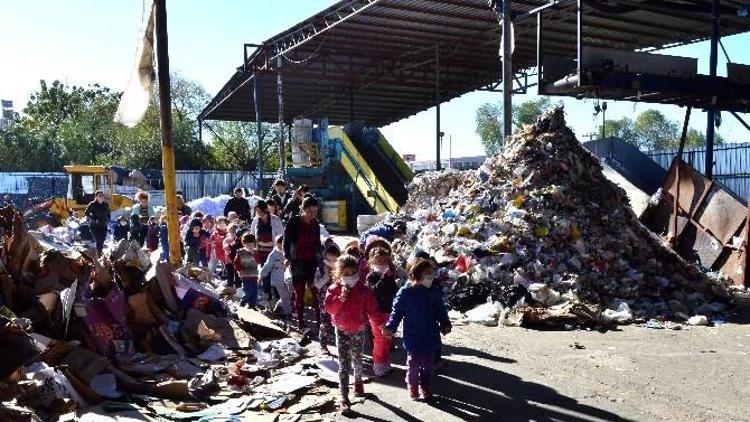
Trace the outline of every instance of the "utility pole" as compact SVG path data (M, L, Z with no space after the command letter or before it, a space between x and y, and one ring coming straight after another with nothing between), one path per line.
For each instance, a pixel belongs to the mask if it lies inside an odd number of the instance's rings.
M442 170L441 159L441 144L443 132L441 132L441 125L440 104L441 100L440 85L440 54L439 45L435 45L435 91L436 113L436 170L438 171Z
M167 218L169 253L169 261L174 267L182 264L181 246L176 199L176 179L175 162L172 127L170 81L169 65L167 19L166 0L155 0L155 25L158 81L159 85L159 103L163 174L165 189L165 196L167 208Z
M452 169L452 134L450 134L449 137L449 169Z

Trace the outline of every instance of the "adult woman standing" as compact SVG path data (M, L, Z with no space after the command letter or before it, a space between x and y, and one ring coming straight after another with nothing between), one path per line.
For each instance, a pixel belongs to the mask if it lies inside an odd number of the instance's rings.
M111 217L109 205L105 200L105 196L103 191L100 190L95 192L95 199L87 205L85 212L89 222L91 232L96 244L97 253L101 256Z
M293 285L295 293L295 307L297 312L300 329L304 328L304 298L306 290L310 290L313 298L317 298L317 291L313 283L316 271L321 261L322 247L320 239L320 224L317 218L319 207L319 201L312 197L307 197L302 201L301 212L291 218L288 223L284 235L284 254L291 267ZM317 301L313 300L313 304L316 314L318 326L320 325L320 311Z

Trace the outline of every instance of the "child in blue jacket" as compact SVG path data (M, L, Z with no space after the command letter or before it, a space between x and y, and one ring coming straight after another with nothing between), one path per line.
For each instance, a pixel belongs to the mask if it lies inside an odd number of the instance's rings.
M431 385L434 372L435 355L441 348L440 334L448 334L452 328L443 300L441 288L433 284L437 270L432 262L424 259L417 259L409 267L409 280L399 291L395 299L390 317L383 329L384 336L393 336L402 320L404 321L403 336L403 346L407 353L407 371L406 380L410 396L414 400L419 399L420 389L423 399L430 399L432 395Z

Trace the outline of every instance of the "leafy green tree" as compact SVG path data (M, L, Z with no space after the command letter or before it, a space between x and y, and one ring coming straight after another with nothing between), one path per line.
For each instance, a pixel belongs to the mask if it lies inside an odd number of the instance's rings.
M638 141L634 123L633 120L627 117L623 117L616 120L607 120L604 129L604 138L616 137L621 139L636 146ZM602 133L601 126L597 132L598 134Z
M639 114L636 118L634 126L638 137L638 144L643 149L652 150L668 148L670 145L679 144L680 130L676 122L670 120L659 111L652 109L648 109Z
M640 113L635 120L625 117L615 120L607 120L605 128L605 138L617 137L631 144L644 151L668 149L675 149L679 147L681 132L681 127L678 122L671 120L658 111L651 108ZM705 146L706 142L705 134L698 130L690 128L686 135L686 148ZM721 145L725 140L716 132L715 137L715 145ZM600 125L597 133L602 133Z
M499 104L484 103L478 108L476 114L476 132L479 136L485 152L489 156L497 155L501 150L503 139L503 119L502 106Z
M119 94L113 93L107 88L95 84L88 87L69 86L55 80L50 86L44 81L40 81L40 90L32 95L22 118L18 123L29 132L28 134L44 145L52 158L52 163L59 164L77 163L82 164L95 163L104 158L111 149L116 127L111 118L117 106Z
M538 99L525 101L519 104L513 106L513 122L516 129L519 129L526 125L532 124L539 115L553 105L549 97L539 97Z
M212 136L212 141L208 147L209 153L209 162L212 168L223 170L238 170L253 171L257 170L258 146L257 127L255 122L213 122L204 124ZM277 125L262 123L261 128L261 133L263 157L263 171L277 171L279 165L278 148L278 134Z
M706 136L704 132L691 128L689 128L686 137L685 147L688 148L698 147L702 147L706 145ZM721 145L725 143L724 138L720 134L715 132L714 141L714 145ZM679 138L676 143L668 148L679 148Z
M476 127L475 131L479 137L487 155L494 155L500 152L503 144L503 113L502 104L484 103L476 110ZM552 101L547 97L541 97L535 100L529 100L513 106L512 118L515 129L520 129L525 125L532 124L536 118L553 105Z

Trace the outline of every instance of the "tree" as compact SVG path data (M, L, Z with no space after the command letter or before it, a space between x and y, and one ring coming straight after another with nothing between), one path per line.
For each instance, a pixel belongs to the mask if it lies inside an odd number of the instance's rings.
M478 108L476 114L476 132L479 137L487 155L492 156L500 152L502 145L503 138L502 107L498 104L485 103Z
M476 110L476 127L475 131L479 137L487 155L495 155L501 151L503 140L503 113L502 104L498 104L484 103ZM513 123L516 130L520 129L525 125L532 124L536 118L553 105L551 101L548 97L541 97L535 100L529 100L513 106L512 117Z
M204 125L212 134L213 141L209 146L209 161L212 168L224 170L238 170L255 171L257 167L258 149L257 126L255 122L216 122ZM277 170L279 165L278 148L278 132L277 125L262 123L261 128L261 136L263 148L263 170L268 172Z
M513 106L513 122L516 129L520 129L525 125L533 124L536 118L544 112L548 108L552 107L552 103L549 97L539 97L538 99L525 101L516 106Z
M705 133L695 129L689 128L686 137L685 148L700 147L705 146L707 141ZM724 139L719 133L715 133L714 141L714 145L720 145L724 144ZM669 148L679 148L679 139L676 144L672 146L669 146Z
M109 89L95 84L87 87L68 86L55 80L49 87L45 81L40 81L40 91L33 94L24 112L24 121L31 129L35 137L46 144L53 145L51 152L64 164L76 163L81 164L95 163L110 151L116 125L111 118L117 106L119 94L112 93Z
M641 149L650 150L663 149L668 148L676 143L679 144L679 129L677 123L670 120L659 111L653 109L649 109L637 115L634 126L638 137L638 144Z
M623 140L636 146L638 141L634 123L629 117L623 117L616 120L607 120L604 130L604 137L606 138L615 137ZM602 133L601 125L596 133Z
M627 117L623 117L617 120L607 120L605 128L605 138L617 137L631 144L644 151L670 149L675 149L679 147L681 132L680 125L675 121L670 120L662 113L653 109L649 109L642 112L633 120ZM705 134L698 130L690 128L686 135L685 148L705 146L706 142ZM719 145L724 142L722 137L716 132L714 144ZM600 125L597 133L602 133Z

